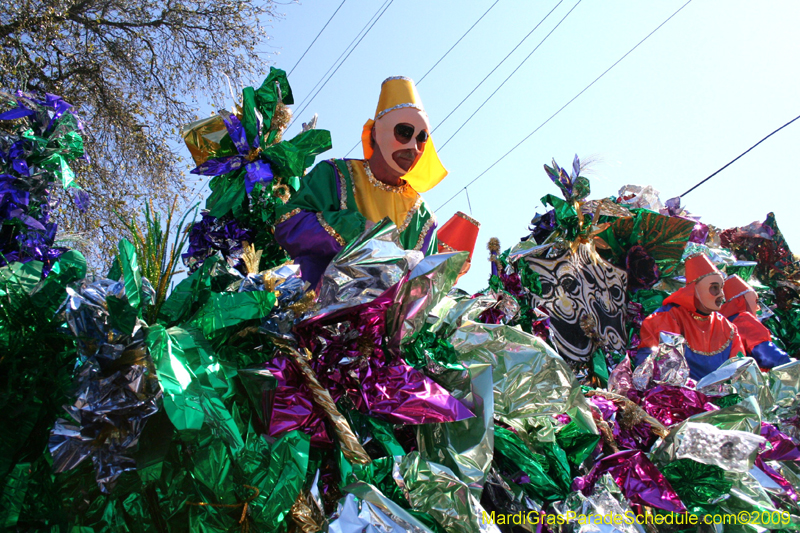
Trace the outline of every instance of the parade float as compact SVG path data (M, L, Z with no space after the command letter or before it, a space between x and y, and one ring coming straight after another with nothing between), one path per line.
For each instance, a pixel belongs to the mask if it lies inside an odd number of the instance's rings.
M173 248L153 270L146 239L121 240L109 273L88 277L84 256L59 244L49 214L52 187L66 187L80 208L92 209L68 165L83 154L80 124L67 103L51 95L4 94L0 128L0 260L0 425L0 523L9 531L177 531L416 532L507 531L565 532L710 531L725 518L724 531L796 531L800 526L796 489L800 486L800 362L800 270L772 215L747 226L722 230L685 211L677 200L662 202L652 187L625 185L614 198L593 199L577 156L570 170L546 164L541 181L549 210L532 218L529 236L505 250L492 238L489 287L476 295L459 290L457 281L472 253L464 247L440 246L438 255L403 249L392 221L379 222L341 248L312 288L273 237L277 210L289 200L318 156L331 148L330 133L310 127L289 141L283 137L293 96L284 72L274 68L259 88L245 87L236 108L184 127L183 136L197 166L194 173L211 178L204 209L186 232L188 276L169 290L180 236L161 235L160 249ZM656 330L657 342L644 345L642 327L650 314L662 312L707 274L745 281L730 290L729 302L747 296L735 313L748 313L771 334L752 345L771 344L791 359L771 367L745 344L733 345L720 367L694 375L697 331ZM691 262L699 257L708 270L696 275ZM460 241L451 225L447 239Z

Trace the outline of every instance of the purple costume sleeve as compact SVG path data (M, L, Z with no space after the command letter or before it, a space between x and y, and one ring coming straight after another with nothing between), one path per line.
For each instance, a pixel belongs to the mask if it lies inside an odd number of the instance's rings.
M312 287L316 286L330 261L342 247L338 243L320 224L316 217L316 213L308 211L301 212L276 226L275 231L275 237L278 242L300 266L302 278L310 283Z

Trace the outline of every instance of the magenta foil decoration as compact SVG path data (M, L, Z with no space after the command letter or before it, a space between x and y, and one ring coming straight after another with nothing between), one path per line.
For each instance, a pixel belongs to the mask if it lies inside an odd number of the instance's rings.
M707 411L718 410L717 406L711 403L706 395L693 390L665 385L659 385L647 391L642 398L640 402L641 407L649 414L667 426L681 422L691 416Z
M761 428L761 436L767 439L771 445L773 449L762 452L759 457L766 461L776 460L779 461L796 461L800 460L800 451L789 436L778 430L774 425L767 423L762 423Z
M590 496L598 479L607 472L612 476L624 495L631 503L633 509L637 514L643 512L642 506L648 506L664 510L668 512L685 513L687 510L665 477L651 461L645 456L644 452L636 450L626 450L608 456L598 461L586 476L576 478L572 485L572 490L579 490L585 495Z
M284 356L278 356L264 367L273 374L277 381L277 387L269 393L272 399L266 403L272 407L262 417L264 421L268 421L268 433L272 438L294 430L299 430L311 436L311 444L317 446L328 444L333 442L326 429L325 422L325 412L313 402L311 393L304 383L299 370L294 365L290 359Z
M792 484L779 473L765 462L762 456L758 456L755 461L754 466L760 470L778 485L779 485L790 499L796 503L798 500L798 496Z
M399 355L399 349L386 340L386 313L391 305L398 286L396 285L368 303L336 311L330 314L317 316L298 325L295 332L301 346L310 350L313 355L312 366L321 384L329 390L335 402L345 395L359 411L382 418L393 423L414 424L452 422L474 417L473 413L441 386L405 362Z

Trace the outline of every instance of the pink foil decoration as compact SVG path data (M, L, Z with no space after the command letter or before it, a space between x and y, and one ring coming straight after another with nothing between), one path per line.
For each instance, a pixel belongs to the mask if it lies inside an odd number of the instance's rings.
M706 395L693 390L665 385L659 385L647 391L639 403L646 412L667 426L681 422L691 416L707 411L717 410L719 408L711 403Z
M626 450L608 456L598 461L586 476L576 478L572 485L572 490L579 490L585 495L590 496L597 481L605 472L610 473L626 498L631 502L633 510L638 514L642 512L641 506L648 506L664 510L668 512L685 513L687 510L667 480L654 464L650 462L642 451Z

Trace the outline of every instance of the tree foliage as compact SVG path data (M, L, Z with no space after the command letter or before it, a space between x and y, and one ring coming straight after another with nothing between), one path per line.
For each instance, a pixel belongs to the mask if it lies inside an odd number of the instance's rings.
M199 97L222 103L225 75L235 84L267 69L257 47L267 38L263 24L276 15L272 0L8 0L0 12L0 87L58 94L73 105L85 123L88 161L76 167L78 183L92 195L93 206L81 215L64 194L56 211L62 229L82 233L93 249L84 250L95 267L106 266L113 257L113 248L125 229L117 213L129 220L140 216L146 200L151 199L163 210L178 196L188 197L187 179L182 170L179 127L195 119Z

